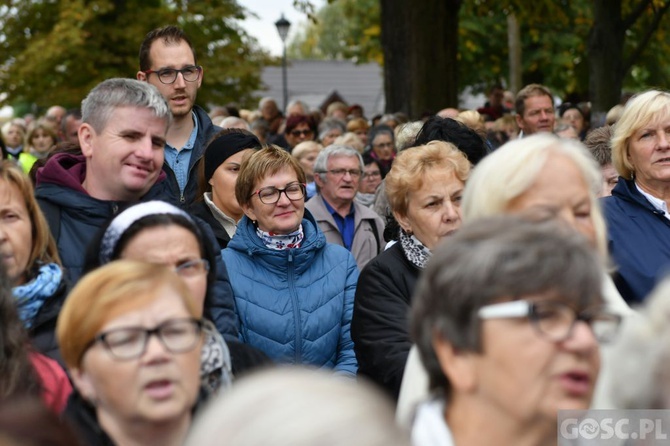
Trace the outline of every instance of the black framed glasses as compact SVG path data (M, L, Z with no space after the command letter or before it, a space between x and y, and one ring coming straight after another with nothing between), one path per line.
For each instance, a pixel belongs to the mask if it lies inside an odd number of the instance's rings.
M161 83L166 84L171 84L175 82L179 73L181 73L185 81L190 82L194 82L198 80L202 72L202 67L193 65L194 66L188 66L181 69L176 69L168 68L154 71L154 70L143 71L147 76L153 73L156 74Z
M371 172L363 172L362 174L362 178L365 179L372 179L381 178L381 172L379 171L373 171Z
M271 186L269 187L262 188L253 193L252 196L257 195L262 203L267 204L274 204L278 202L283 192L290 201L297 201L305 198L306 186L304 183L299 183L295 182L287 185L282 190Z
M483 319L510 318L516 318L527 317L538 333L551 341L560 342L567 340L572 336L576 322L582 321L588 324L597 340L601 343L611 342L617 335L621 322L621 316L613 313L602 307L586 310L578 313L570 306L564 303L556 301L539 301L517 300L508 302L499 303L485 306L479 309L478 316Z
M192 318L177 318L165 321L153 329L147 329L143 327L125 327L111 330L98 334L91 342L84 351L94 344L100 342L112 356L118 359L127 360L139 358L145 353L149 338L155 334L167 350L172 353L183 353L192 350L200 340L203 327L203 321Z
M175 271L179 276L188 278L189 277L194 277L199 276L208 272L210 268L209 260L204 259L194 259L180 264L175 267Z

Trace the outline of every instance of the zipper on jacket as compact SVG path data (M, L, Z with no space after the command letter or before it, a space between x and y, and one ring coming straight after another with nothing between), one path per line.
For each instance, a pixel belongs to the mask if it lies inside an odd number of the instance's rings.
M302 355L302 346L301 325L300 310L298 302L298 297L295 288L295 283L294 272L295 267L292 249L289 249L288 254L288 266L287 270L288 274L288 285L293 307L295 327L295 353L294 358L296 364L300 364Z

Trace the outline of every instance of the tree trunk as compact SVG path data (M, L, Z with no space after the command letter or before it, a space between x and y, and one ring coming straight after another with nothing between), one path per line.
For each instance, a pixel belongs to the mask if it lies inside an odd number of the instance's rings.
M381 0L382 43L384 54L384 74L386 101L386 111L391 112L402 111L412 119L417 119L424 113L435 113L444 107L458 107L458 84L457 80L459 11L462 0L423 0L419 2L409 2L405 0Z
M520 34L520 27L517 19L514 13L507 14L508 41L509 57L509 82L508 89L515 94L522 88L522 62Z
M622 7L621 0L593 0L593 7L594 22L588 40L589 78L589 94L592 105L591 127L593 128L604 124L606 112L620 101L624 75L623 58L623 50L625 35L625 29L621 15Z

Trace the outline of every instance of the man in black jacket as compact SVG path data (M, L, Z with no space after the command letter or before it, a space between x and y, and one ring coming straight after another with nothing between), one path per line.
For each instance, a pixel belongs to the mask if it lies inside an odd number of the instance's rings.
M137 79L154 85L167 101L173 118L166 137L164 170L168 178L169 191L174 201L184 208L193 203L198 194L197 175L197 166L201 161L207 144L221 129L213 124L205 111L195 104L197 92L203 81L203 68L197 64L195 51L190 41L181 29L175 26L167 26L149 32L140 46L139 59L140 71L137 72Z

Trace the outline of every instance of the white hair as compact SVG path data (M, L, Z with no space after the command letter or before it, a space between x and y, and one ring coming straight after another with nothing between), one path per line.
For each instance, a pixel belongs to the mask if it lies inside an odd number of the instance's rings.
M230 446L347 446L357 444L371 446L410 446L408 435L395 423L393 403L376 389L365 383L359 383L326 372L295 367L281 367L260 372L241 379L233 388L209 404L197 419L186 442L186 446L212 446L222 444Z

